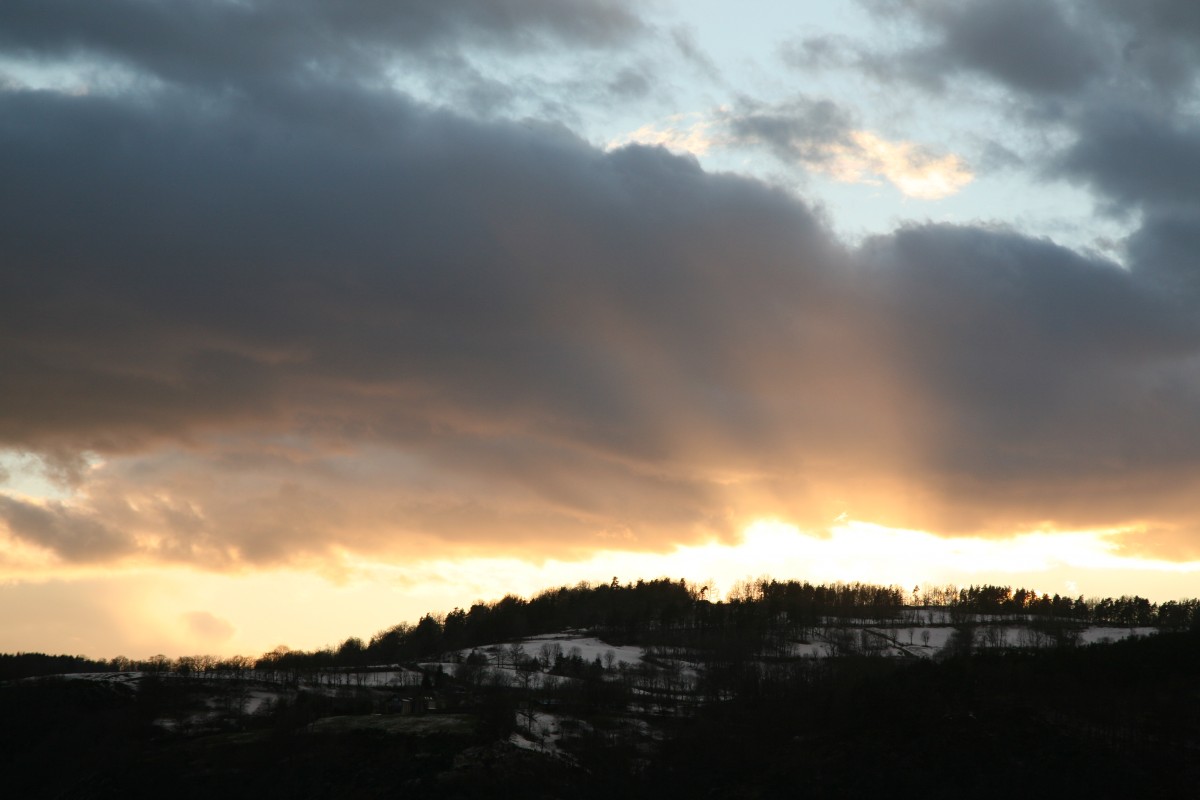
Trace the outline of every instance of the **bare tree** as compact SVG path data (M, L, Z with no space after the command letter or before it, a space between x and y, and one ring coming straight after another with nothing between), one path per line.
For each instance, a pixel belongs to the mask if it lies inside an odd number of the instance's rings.
M538 652L538 659L541 663L543 670L548 671L557 661L562 654L562 647L558 642L552 643L547 642L541 645Z
M526 652L523 644L518 642L510 644L505 650L511 666L515 669L518 669L520 664L525 658Z

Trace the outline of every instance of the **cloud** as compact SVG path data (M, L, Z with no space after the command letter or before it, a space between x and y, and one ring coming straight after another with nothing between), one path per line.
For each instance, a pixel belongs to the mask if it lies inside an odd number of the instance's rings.
M844 36L826 35L809 35L785 40L779 45L778 54L783 63L792 68L799 70L817 70L833 68L845 68L860 65L866 54L865 50L861 49L856 41Z
M1032 0L951 2L947 0L859 0L876 21L888 27L893 47L880 46L880 41L823 35L802 37L786 42L780 50L784 62L797 69L850 69L864 72L877 81L912 84L940 94L968 83L1002 88L1012 94L1000 102L1015 101L1039 124L1068 120L1080 105L1107 104L1118 98L1151 98L1168 105L1177 105L1194 91L1200 58L1195 47L1200 31L1195 12L1185 0L1156 0L1134 4L1113 0ZM995 103L997 98L985 89L971 100Z
M960 156L950 153L938 155L913 142L888 140L871 131L854 129L851 115L833 103L802 98L770 108L749 102L749 110L739 111L723 108L710 115L696 113L674 115L658 123L650 123L607 143L608 150L631 144L665 147L673 152L701 156L716 148L757 146L764 147L783 163L828 175L839 182L873 184L886 180L909 198L935 200L954 195L974 179L974 174Z
M93 562L114 559L128 554L135 549L135 544L104 522L86 513L80 513L57 501L44 506L0 494L0 521L11 535L22 541L50 551L66 561Z
M900 76L939 89L949 77L980 77L1004 83L1014 89L1038 95L1061 95L1080 90L1103 74L1103 66L1116 54L1097 26L1091 26L1091 5L1038 0L971 0L963 3L946 0L864 0L863 5L879 19L910 24L923 35L885 59L862 48L847 48L858 53L857 64L877 71L896 70ZM810 44L798 42L784 52L791 61L803 64L827 52L818 39Z
M917 144L905 141L888 141L869 131L853 131L848 135L852 145L839 144L832 146L819 168L838 181L850 183L870 183L874 175L882 176L908 197L929 200L941 199L955 194L972 181L974 176L962 159L953 153L935 157Z
M1200 269L1189 253L1192 227L1200 225L1200 208L1192 189L1200 175L1200 131L1193 120L1199 62L1200 22L1193 4L1168 0L1133 4L1118 2L999 2L976 0L967 4L917 0L864 0L875 19L907 25L899 47L881 49L860 41L816 37L788 42L783 51L785 61L798 68L836 67L858 69L876 78L942 91L951 85L946 77L973 77L978 89L974 95L959 94L955 97L995 115L996 123L1010 128L1008 141L1021 153L1011 153L1041 181L1069 181L1090 191L1100 213L1121 219L1136 229L1124 244L1128 267L1147 277L1161 290L1196 297Z
M772 106L750 102L745 109L725 112L726 122L732 136L737 141L762 144L781 160L792 161L818 162L825 157L829 148L844 143L853 127L853 118L845 109L829 100L815 100L800 96L785 103Z
M1089 187L1100 199L1102 207L1111 215L1137 218L1141 223L1125 243L1130 268L1151 278L1165 291L1178 293L1190 303L1200 298L1200 264L1195 255L1196 231L1200 226L1200 202L1192 189L1200 178L1200 129L1189 114L1133 101L1113 102L1106 107L1098 103L1079 113L1076 140L1048 159L1047 173Z
M676 153L686 153L694 155L702 155L722 142L716 130L719 124L716 120L707 118L701 113L673 115L660 123L649 123L611 141L605 146L610 150L634 144L656 147L663 147Z
M846 183L877 183L882 177L908 197L930 200L940 199L955 194L973 180L974 176L964 161L954 154L935 155L926 148L908 141L890 141L871 131L856 129L851 115L832 101L802 98L776 106L751 105L743 112L724 112L724 123L728 130L724 142L765 146L782 162L800 165Z
M716 65L695 40L694 30L686 26L678 26L671 29L670 34L673 42L680 55L692 66L700 71L711 80L720 80L720 71Z
M1079 120L1080 137L1056 156L1054 168L1058 173L1087 183L1114 204L1126 209L1142 206L1164 206L1199 205L1192 187L1200 176L1200 128L1193 121L1132 104L1122 104L1115 107L1089 109Z
M627 4L618 0L414 0L400 4L365 0L349 0L334 7L315 0L256 0L214 3L201 0L180 0L169 5L119 0L103 12L84 0L52 0L40 3L7 4L0 13L0 46L16 54L61 57L82 53L124 62L165 79L187 83L267 77L274 73L310 69L312 65L358 65L388 58L391 48L431 50L444 46L472 45L514 50L558 42L587 47L607 47L639 34L645 27Z
M836 239L819 211L791 193L739 176L704 171L695 159L637 143L602 151L554 124L476 119L422 103L389 85L339 75L256 82L303 50L284 29L263 34L263 53L238 44L225 67L177 22L139 4L137 24L171 28L157 44L134 42L83 9L65 33L39 17L2 25L9 48L64 53L75 45L151 68L162 82L80 95L6 87L0 98L0 445L78 465L85 452L105 459L78 475L71 500L41 505L1 495L0 512L10 535L75 562L165 561L233 571L266 564L327 562L352 552L400 560L431 551L575 556L604 543L646 549L737 534L750 520L771 516L818 528L845 510L857 519L942 533L1007 534L1050 524L1066 528L1152 526L1194 540L1200 461L1200 331L1191 305L1170 292L1162 270L1129 269L994 225L911 225L852 247ZM866 132L835 105L804 103L729 113L722 129L844 180L887 179L916 197L957 190L971 174L959 159ZM458 3L475 37L540 31L602 45L610 39L530 1L501 7L551 16L511 27L479 6ZM1064 161L1061 169L1118 197L1169 196L1101 168L1103 147ZM323 4L320 25L370 41L395 21L345 23ZM1174 262L1184 250L1156 249L1134 237L1135 252ZM241 5L210 12L252 15L275 6ZM620 6L571 4L609 19ZM694 148L714 137L695 125ZM197 28L214 23L196 6Z
M545 100L535 95L567 91L585 81L592 93L632 75L621 59L628 46L653 34L625 0L407 0L401 3L353 0L332 6L319 0L220 2L190 0L168 3L117 0L103 12L83 0L51 0L45 3L8 3L0 11L0 51L52 84L66 82L73 92L86 94L118 87L137 93L172 87L181 92L254 97L261 103L305 104L307 92L330 86L385 88L397 84L483 116L535 105ZM569 49L572 53L605 53L604 63L583 77L558 86L538 73L541 58Z
M1072 5L1031 0L1011 0L1004 2L975 0L971 2L924 2L903 4L929 30L936 32L934 42L925 48L917 48L908 57L913 66L927 72L957 70L985 75L1026 91L1042 93L1076 92L1096 76L1104 59L1105 42L1084 26L1086 15L1076 12Z
M1200 34L1200 18L1195 5L1184 0L1150 0L1135 4L1123 3L1118 0L1102 0L1098 6L1115 25L1121 48L1121 64L1125 69L1134 71L1149 85L1165 92L1183 96L1195 88L1196 69L1200 62L1196 47Z

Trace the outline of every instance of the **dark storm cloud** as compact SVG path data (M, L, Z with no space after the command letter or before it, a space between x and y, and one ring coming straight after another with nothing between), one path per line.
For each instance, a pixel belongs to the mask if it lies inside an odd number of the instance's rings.
M269 419L312 370L336 376L350 391L407 380L419 400L428 381L435 396L449 391L468 403L500 408L542 403L573 408L623 430L640 424L637 404L624 398L630 368L590 339L625 310L651 334L677 336L674 345L720 346L710 323L728 323L771 303L772 280L812 281L783 267L791 259L827 246L804 210L749 182L713 177L662 152L633 149L604 156L565 134L512 125L484 128L369 94L328 98L340 112L323 122L302 111L289 118L265 118L246 107L197 111L168 100L155 105L152 118L137 104L22 92L0 98L5 119L22 119L20 128L7 128L2 228L8 253L6 334L6 404L13 410L5 436L32 440L69 434L74 426L99 449L213 421ZM733 304L714 295L735 269L715 256L740 253L763 261ZM657 436L648 428L629 445L650 447ZM709 370L708 356L697 354L685 369ZM723 231L704 232L709 220L726 220ZM128 406L128 397L144 397L145 409Z
M655 516L645 498L675 497L667 513L685 521L707 517L704 480L657 477L655 464L691 435L671 404L728 412L727 427L758 437L752 407L717 384L742 357L722 330L779 317L818 301L828 241L804 208L751 182L706 175L694 164L651 149L602 154L561 132L522 125L481 126L413 106L397 96L352 90L305 96L309 104L270 113L230 100L226 106L195 108L169 91L154 101L14 91L3 96L4 214L3 408L0 432L8 446L46 452L75 449L127 454L172 441L188 443L225 430L285 431L302 425L318 438L391 443L464 475L489 471L527 488L529 498L510 514L595 527L604 507L630 509L623 529ZM293 499L276 503L269 492L257 498L272 520L229 526L223 535L244 555L272 559L315 538ZM784 309L773 295L780 282L808 286L815 297ZM448 455L477 439L490 440L495 456L458 463ZM338 517L323 500L311 516L333 522ZM792 261L807 255L812 268L791 274ZM739 276L735 259L751 258L754 271ZM552 474L569 462L570 476Z
M934 37L934 42L911 52L907 59L914 71L931 76L961 71L978 73L1030 92L1057 93L1077 91L1096 75L1102 59L1102 44L1083 27L1079 18L1070 18L1070 6L1039 0L972 0L968 2L924 2L902 3Z
M1077 115L1075 141L1049 158L1047 173L1086 186L1100 199L1102 208L1117 216L1139 215L1141 224L1125 243L1128 263L1131 268L1153 280L1165 291L1180 292L1193 301L1200 299L1200 260L1196 256L1197 232L1200 228L1200 198L1195 191L1200 182L1200 128L1193 116L1154 104L1121 98L1089 105Z
M93 54L134 66L167 80L189 83L271 77L277 73L359 66L393 57L407 49L428 50L471 43L510 49L536 47L548 39L584 46L612 46L643 30L641 23L624 2L613 0L349 0L332 4L314 0L254 0L243 2L118 0L101 5L83 0L16 0L0 6L0 47L19 55L55 57L71 53Z
M0 50L18 58L80 74L91 90L104 82L122 82L144 92L166 84L194 94L252 96L260 103L305 103L304 94L322 87L418 85L440 104L488 116L541 104L545 97L571 92L573 83L587 82L593 94L616 82L628 67L617 56L621 48L654 36L623 0L360 0L333 4L312 0L252 0L241 2L119 0L103 7L78 0L52 0L46 3L16 2L0 7ZM532 73L519 81L497 75L488 58L516 59L564 51L608 54L610 60L580 79L557 86Z
M1086 5L1040 0L964 0L859 0L878 21L901 23L903 34L896 39L903 43L891 51L874 42L858 41L852 38L820 35L802 37L784 42L779 51L784 62L795 69L852 68L883 82L912 82L925 88L940 91L955 77L973 77L999 82L1018 91L1054 98L1077 92L1099 78L1121 58L1118 39L1092 23L1093 14Z
M1032 240L1013 233L966 227L930 226L905 230L867 242L861 255L873 268L874 291L892 299L878 315L891 323L893 335L901 337L900 356L910 364L905 371L919 377L918 383L957 411L962 436L939 437L949 447L944 467L965 466L972 475L987 472L1036 473L1045 466L1038 441L1071 442L1056 459L1076 462L1070 468L1086 470L1086 461L1122 450L1131 458L1150 458L1161 447L1157 437L1145 440L1146 453L1136 453L1138 438L1113 448L1114 440L1124 436L1124 399L1132 402L1145 387L1137 386L1138 373L1157 360L1188 356L1196 346L1199 329L1182 307L1173 307L1124 270L1043 241ZM1179 431L1178 454L1187 455L1199 445L1193 431ZM978 436L987 435L995 450L978 449ZM1036 464L1018 456L1027 452Z
M423 554L429 547L577 552L598 546L654 546L732 530L768 514L819 526L839 514L936 530L1005 532L1040 523L1194 525L1188 500L1200 485L1200 395L1195 314L1151 270L1132 271L1009 231L972 226L913 226L848 249L801 199L753 180L703 171L694 160L639 146L603 153L561 128L533 123L482 122L427 107L376 83L327 76L250 93L212 89L223 67L198 33L195 51L129 43L88 15L60 31L23 4L4 34L14 51L102 50L170 78L169 84L106 95L0 90L0 445L77 466L89 450L108 462L77 474L87 494L71 505L42 507L6 496L0 509L10 534L79 562L129 554L223 566L290 561L338 548ZM849 122L834 105L755 107L736 118L737 131L789 154L842 136ZM229 75L264 75L267 68L237 59L288 60L248 51L230 58ZM204 6L193 15L253 14L272 5ZM1102 180L1091 154L1068 163L1078 180ZM592 43L609 41L565 21L550 28ZM366 39L389 26L353 22ZM285 34L260 34L295 54ZM618 16L617 5L572 5ZM205 74L203 87L177 75Z
M1196 190L1200 176L1200 128L1193 119L1184 119L1133 104L1120 103L1110 107L1090 109L1079 120L1079 138L1059 155L1055 166L1060 173L1087 183L1105 197L1125 210L1143 206L1200 205Z
M1120 18L1133 21L1149 32L1171 36L1190 37L1200 37L1200 8L1188 0L1146 0L1135 4L1125 3L1118 0L1103 0L1098 4L1112 14Z
M1101 10L1117 24L1123 46L1122 54L1125 65L1143 74L1151 84L1167 91L1180 92L1195 87L1196 69L1200 62L1200 51L1196 48L1200 37L1200 7L1187 0L1149 0L1137 3L1128 3L1117 0L1102 0L1094 11Z
M1130 238L1126 245L1131 263L1142 273L1150 275L1165 289L1193 301L1200 299L1200 209L1159 210L1145 215L1141 226Z
M948 77L973 76L999 84L1045 103L1042 113L1056 111L1056 106L1090 92L1093 102L1117 93L1156 94L1168 102L1195 88L1200 56L1200 13L1190 0L1154 0L1132 3L1121 0L967 0L859 0L879 20L900 22L914 27L917 40L889 53L860 43L813 37L789 43L784 50L785 60L797 67L852 66L865 70L878 79L915 81L927 87L944 88Z

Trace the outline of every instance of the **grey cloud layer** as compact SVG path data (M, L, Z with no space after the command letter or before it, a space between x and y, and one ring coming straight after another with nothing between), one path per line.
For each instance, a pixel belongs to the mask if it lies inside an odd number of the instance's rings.
M102 5L80 0L16 1L0 7L0 49L21 58L85 69L90 83L123 82L145 90L165 83L188 91L257 97L259 102L305 102L296 96L318 85L383 87L416 81L441 103L461 105L485 116L518 106L523 98L537 105L562 106L495 77L475 56L509 57L561 51L605 53L609 58L585 76L555 87L533 73L521 80L552 96L584 83L587 92L611 92L637 77L635 67L620 61L614 54L650 32L624 0L351 0L331 4L320 0L252 0L245 2L198 0L120 0ZM15 82L0 72L0 85Z
M964 0L859 0L878 19L908 25L917 35L901 37L906 43L891 54L861 47L855 42L814 37L790 43L783 53L796 66L858 62L880 76L890 74L940 88L956 77L973 77L996 81L1025 94L1058 101L1101 86L1110 90L1120 84L1173 92L1194 83L1196 62L1194 39L1200 30L1195 21L1195 11L1186 0L1152 0L1144 3L1080 0Z
M312 0L254 0L250 2L211 2L207 0L175 0L168 2L117 0L101 5L80 0L15 0L0 9L0 47L21 55L54 56L69 53L93 54L136 65L163 78L189 82L228 79L237 82L281 71L378 61L409 48L428 50L447 45L480 44L510 49L540 46L546 39L586 46L613 46L642 30L642 24L623 0L349 0L333 4Z
M476 121L425 107L391 90L322 76L240 92L170 85L121 95L0 90L0 445L41 453L73 474L87 493L78 504L47 507L4 496L0 513L11 534L79 562L136 554L220 566L284 561L337 548L413 554L432 546L569 552L601 545L651 546L731 530L754 516L774 514L817 525L840 513L948 532L1004 532L1050 519L1066 526L1151 521L1183 531L1168 546L1178 555L1195 541L1193 498L1200 476L1200 389L1195 359L1200 342L1193 302L1173 291L1162 270L1124 269L999 227L918 225L848 249L801 199L751 180L703 172L693 160L638 146L604 153L554 126ZM63 49L70 36L27 23L23 33L0 24L11 45ZM626 27L619 6L578 4ZM109 459L94 471L77 460L84 450ZM237 67L246 87L257 68Z
M934 36L931 41L908 52L905 57L911 72L935 84L958 71L984 75L1027 91L1057 94L1080 90L1098 73L1102 60L1099 51L1105 45L1079 23L1088 16L1070 5L1034 0L939 2L900 2L893 5L911 15Z

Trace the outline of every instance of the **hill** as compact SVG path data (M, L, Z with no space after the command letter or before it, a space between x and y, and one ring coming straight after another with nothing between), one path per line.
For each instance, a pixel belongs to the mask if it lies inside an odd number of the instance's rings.
M698 588L666 580L553 589L528 600L512 597L385 630L371 639L311 653L277 650L256 660L197 657L120 663L123 669L11 680L0 686L2 769L31 796L213 795L500 797L779 796L785 792L827 797L910 790L931 796L1030 794L1192 796L1200 773L1200 634L1193 600L1157 606L1136 598L1091 601L1047 598L996 587L977 587L916 599L890 587L757 582L722 602L710 602ZM27 654L0 663L48 666Z

